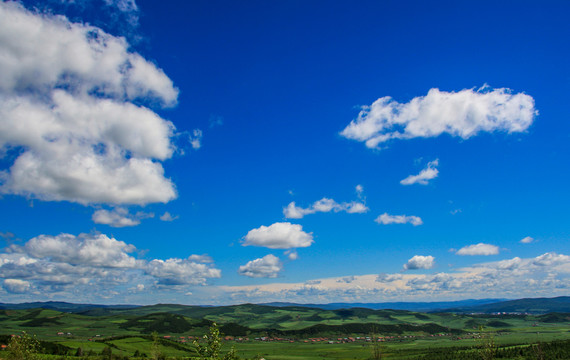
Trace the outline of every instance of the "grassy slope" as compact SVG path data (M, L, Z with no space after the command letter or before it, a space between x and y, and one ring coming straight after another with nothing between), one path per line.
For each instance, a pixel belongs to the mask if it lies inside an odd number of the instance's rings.
M318 325L340 326L350 324L406 325L411 324L416 326L434 324L447 328L473 330L481 326L512 331L523 328L530 328L535 324L540 324L543 329L561 324L570 325L570 314L551 314L540 316L527 315L523 316L506 315L500 316L465 315L449 313L421 313L399 310L376 310L356 308L339 310L323 310L314 308L294 307L273 307L247 304L238 306L218 307L191 307L176 305L158 305L133 309L113 310L121 314L100 316L81 314L64 313L53 310L31 309L25 310L0 310L0 318L1 332L5 334L25 330L43 337L57 337L58 332L70 333L80 337L134 335L156 331L162 334L200 335L209 327L209 321L214 321L221 325L231 323L246 327L254 332L272 329L286 331L303 329Z
M24 330L46 340L55 341L74 349L81 347L86 351L92 350L98 353L106 346L111 345L115 353L132 356L136 349L149 355L151 344L150 338L140 337L141 333L149 333L154 329L161 329L160 335L185 336L200 336L206 332L210 321L217 321L222 327L230 323L236 323L254 330L251 336L258 336L268 329L278 329L284 331L304 329L316 325L340 325L373 323L378 325L403 326L408 328L403 334L426 335L426 331L412 331L410 325L416 326L434 324L447 328L475 331L480 324L490 331L502 331L495 341L502 345L528 343L570 338L570 314L550 314L542 316L529 315L525 316L480 316L445 313L420 313L407 311L358 309L338 310L324 310L300 307L274 307L254 305L247 305L211 308L170 305L154 305L156 306L131 309L113 309L114 315L99 316L58 312L54 310L33 309L23 310L0 310L0 334L11 334ZM267 355L267 359L340 359L351 353L350 358L366 358L370 350L367 344L324 344L247 342L234 344L240 354L250 358L257 354ZM473 346L473 339L432 338L428 336L421 339L387 344L387 349L395 354L399 352L422 352L431 347L464 346ZM161 346L163 352L169 356L189 356L192 351L192 345L184 349L164 342ZM107 339L112 336L131 336L123 339ZM88 341L89 337L96 340L107 338L106 342ZM319 335L333 335L330 329ZM57 336L58 331L71 335ZM172 333L175 328L182 332Z

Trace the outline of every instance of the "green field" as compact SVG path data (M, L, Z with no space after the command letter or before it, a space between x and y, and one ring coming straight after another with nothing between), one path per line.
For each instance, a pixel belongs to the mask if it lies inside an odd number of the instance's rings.
M541 315L467 315L447 313L422 313L398 310L374 310L359 308L332 310L298 307L273 307L247 304L227 307L193 307L174 305L160 305L130 309L98 309L81 313L68 313L47 309L0 310L0 341L8 342L10 334L18 334L23 331L55 346L50 352L59 356L76 354L78 348L82 348L83 354L100 355L107 346L115 356L132 357L136 354L152 358L153 346L158 346L161 353L170 358L187 358L197 356L191 341L207 333L213 321L218 324L224 337L224 350L233 347L241 358L250 359L262 357L266 359L367 359L371 357L374 344L380 344L385 359L422 359L431 353L455 352L455 357L476 355L482 338L492 339L497 349L528 349L529 344L570 341L570 314L556 313ZM153 340L152 333L158 334L159 341Z

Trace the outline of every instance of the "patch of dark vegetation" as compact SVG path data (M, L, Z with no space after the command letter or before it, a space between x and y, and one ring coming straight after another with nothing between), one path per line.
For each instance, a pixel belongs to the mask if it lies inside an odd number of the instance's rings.
M414 315L417 319L422 320L429 320L430 318L430 317L420 313L415 313Z
M124 329L138 329L143 333L150 333L154 332L163 333L182 333L191 329L192 325L181 315L166 313L156 313L131 319L119 326Z
M35 309L28 312L22 316L17 319L22 321L34 319L38 317L41 313L44 310L40 309Z
M493 355L492 359L519 359L532 360L536 359L565 360L570 359L570 339L563 341L556 341L545 343L539 343L528 346L516 346L498 347ZM454 348L433 348L427 353L416 359L425 360L479 360L484 358L481 349L469 347L456 347Z
M471 319L465 322L465 327L476 328L477 328L486 324L486 321L482 319Z
M373 333L382 334L402 334L405 332L420 332L432 334L443 333L462 334L463 330L448 328L432 323L419 325L405 324L396 324L358 323L348 323L350 324L332 325L319 324L302 329L296 330L267 330L267 332L276 335L302 337L323 336L328 335L359 334L369 334Z
M234 336L244 336L248 335L251 331L251 329L245 326L240 325L235 323L228 323L226 324L225 324L220 327L220 331L223 335Z
M193 348L182 344L172 340L161 337L159 337L156 339L151 335L123 335L119 336L113 336L102 339L98 339L93 341L105 344L111 348L121 349L116 345L111 342L121 340L135 338L141 338L151 342L157 341L161 345L166 347L170 347L179 350L189 352L193 352Z
M351 317L354 316L354 311L351 309L341 309L339 310L335 310L333 311L335 315L336 315L342 319L346 319Z
M322 321L323 319L319 314L315 314L306 318L303 318L303 320L308 321L316 321L314 322Z
M36 318L26 322L22 323L21 326L26 327L45 327L55 325L62 325L62 323L56 318L51 317L49 318Z
M503 328L510 327L513 326L505 322L497 320L494 320L487 323L486 326L497 328Z
M570 314L566 313L552 313L544 315L538 317L539 322L552 323L566 322L570 321Z
M0 335L0 343L3 344L8 344L11 338L11 335Z
M214 324L214 321L213 321L206 319L201 319L200 321L194 324L193 323L194 327L208 327L208 328Z

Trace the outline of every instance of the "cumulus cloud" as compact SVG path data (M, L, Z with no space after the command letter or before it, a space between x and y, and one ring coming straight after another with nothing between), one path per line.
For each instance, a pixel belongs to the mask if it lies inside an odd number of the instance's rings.
M276 256L270 254L260 258L250 261L244 265L239 267L238 273L244 276L253 277L260 278L258 277L274 278L278 276L278 274L282 269L282 264Z
M434 258L433 256L429 256L415 255L403 266L404 270L427 269L431 269L434 265Z
M137 250L134 246L107 236L103 234L83 234L76 236L69 234L61 234L56 236L46 235L41 235L30 240L23 247L15 246L9 247L13 252L26 254L36 259L44 259L56 262L65 263L73 265L86 265L116 268L131 268L136 266L137 260L128 254Z
M533 260L532 264L538 266L546 266L550 267L560 265L567 265L570 261L570 256L555 253L551 252L552 253L546 253L537 257Z
M165 203L177 197L175 186L165 175L160 161L171 158L175 148L171 140L175 130L174 125L143 105L172 106L176 104L178 91L162 70L136 53L130 52L128 44L124 38L113 36L93 26L70 22L66 17L30 12L17 2L0 2L0 82L0 155L12 154L7 159L14 159L9 168L0 171L0 192L27 196L49 201L68 201L80 203L137 204L141 205L157 202Z
M390 215L385 213L375 218L375 222L386 225L391 224L404 224L409 223L415 226L422 225L423 223L422 219L416 216L398 215Z
M172 216L169 212L165 212L164 214L160 216L160 220L162 221L169 222L173 221L179 218L179 216Z
M305 215L312 214L319 212L341 212L343 211L349 213L366 213L369 209L364 203L355 201L346 203L347 202L339 204L335 200L327 198L322 198L307 208L298 207L295 202L291 202L287 206L283 208L283 213L286 218L299 219L304 217Z
M529 236L526 237L520 240L520 243L526 244L534 242L535 239Z
M483 293L490 297L529 297L566 295L570 286L570 256L554 253L547 253L536 257L524 259L516 257L512 259L476 264L470 267L460 268L453 272L442 272L434 274L415 274L410 272L391 274L346 276L329 278L314 279L299 283L273 283L258 285L234 286L221 286L220 289L235 302L266 302L275 301L306 302L374 302L380 297L386 301L433 301L472 297L476 298Z
M30 283L27 281L22 280L18 279L5 279L3 283L3 286L8 292L13 293L19 294L26 293L30 291L31 287Z
M420 137L436 137L444 133L466 139L483 132L505 131L509 133L525 131L532 123L537 112L534 106L534 99L530 96L523 93L513 94L510 89L503 88L493 89L485 86L477 90L467 89L456 92L441 91L436 88L430 89L427 95L414 98L407 103L400 103L389 97L381 97L370 106L363 107L358 116L340 134L347 138L365 142L366 146L370 148L376 148L381 144L393 139L408 139Z
M217 278L221 277L221 271L203 263L198 263L192 260L192 258L184 259L173 258L166 260L161 260L157 259L150 261L146 267L146 272L151 275L159 279L159 284L164 285L185 285L189 284L194 285L205 285L208 278Z
M437 177L439 172L437 168L439 160L437 159L428 163L426 168L420 171L420 173L416 175L410 175L404 179L399 182L403 185L407 185L418 184L427 185L429 180L433 179Z
M151 218L155 215L152 213L137 212L136 214L130 214L128 210L124 208L115 208L112 210L108 210L102 209L95 211L92 217L93 222L97 224L103 224L108 225L112 227L129 227L139 225L141 220L147 218Z
M221 277L221 271L215 268L210 257L203 255L192 255L185 259L154 259L150 261L135 258L132 254L137 250L134 246L102 234L81 234L77 236L69 234L61 234L56 236L41 235L31 239L23 245L13 245L0 252L0 278L7 279L2 286L8 291L16 293L33 290L48 294L64 294L85 298L86 294L108 295L113 296L130 283L163 286L204 285L208 279Z
M499 247L494 245L482 243L466 246L460 249L455 253L458 255L485 255L483 256L492 255L497 255L499 252Z
M288 259L292 261L296 260L298 259L298 255L297 251L293 250L289 250L285 252L285 255L287 255Z
M288 222L279 222L268 226L262 226L258 228L250 230L243 240L242 245L245 246L255 246L266 247L272 249L286 249L304 247L308 247L314 242L312 233L307 233L302 230L302 226L297 224L292 224Z

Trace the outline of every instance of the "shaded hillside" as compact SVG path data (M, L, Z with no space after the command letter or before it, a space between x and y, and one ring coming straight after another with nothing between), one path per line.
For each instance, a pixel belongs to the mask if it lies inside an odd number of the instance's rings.
M95 337L124 336L149 334L155 331L162 335L177 334L190 336L202 336L213 322L219 324L223 334L237 336L269 333L286 336L315 335L319 333L336 334L364 333L371 332L373 326L376 332L391 334L400 334L404 332L420 333L457 332L461 330L471 331L481 326L497 329L512 329L533 327L537 324L544 326L570 326L570 314L560 313L552 313L544 315L517 315L513 314L491 315L471 315L459 313L421 313L402 310L377 310L358 308L331 310L303 307L275 307L249 304L219 307L200 307L160 304L152 306L127 309L92 309L84 313L68 313L48 309L0 310L0 334L12 334L23 330L43 336L56 337L61 335ZM97 313L107 314L109 310L121 314L97 316Z
M183 333L189 331L193 327L183 316L169 313L156 313L131 319L119 325L122 329L135 330L144 333L149 334L153 332L164 333Z

